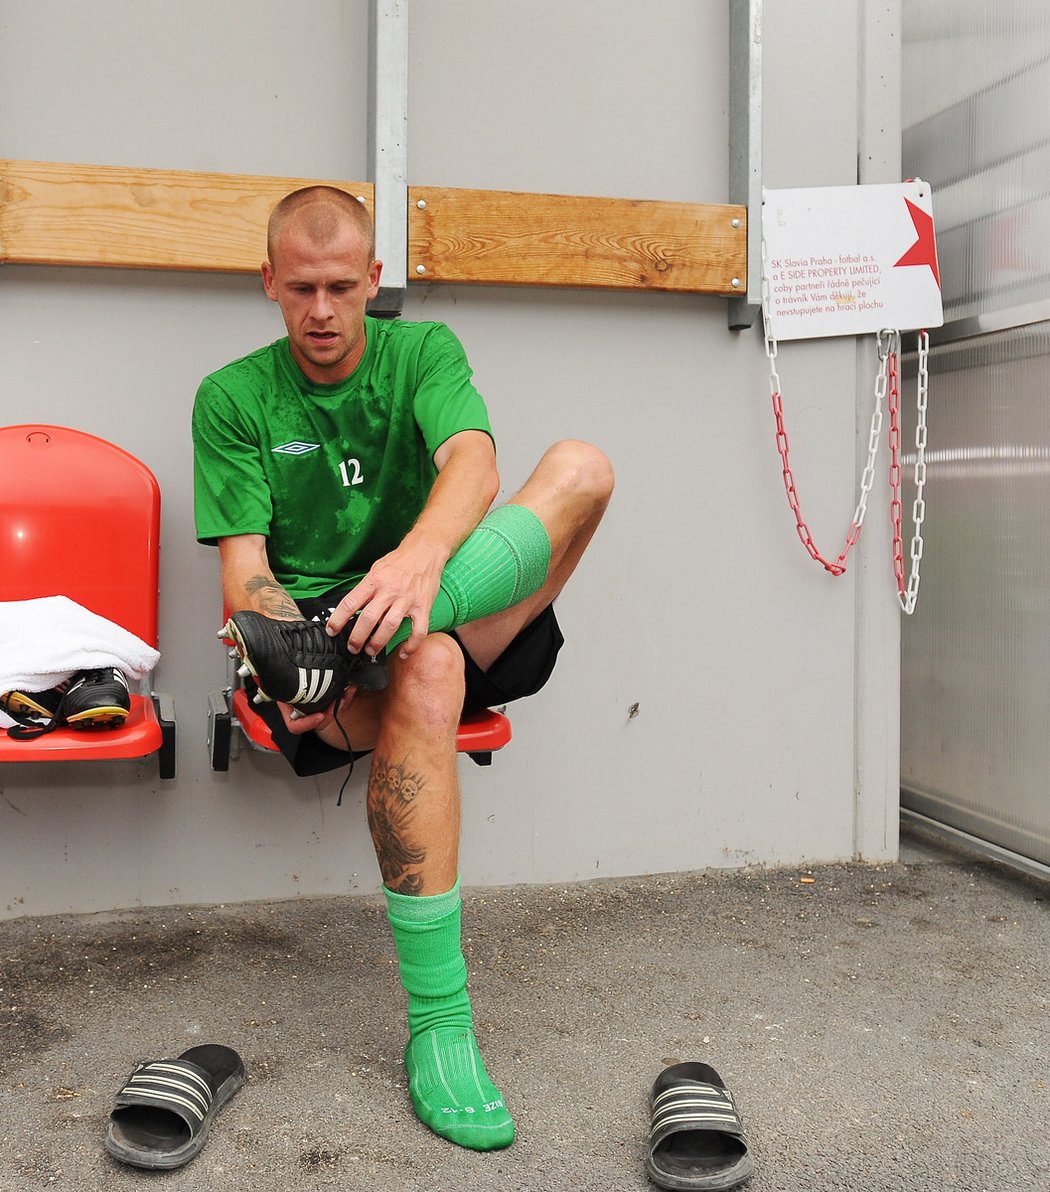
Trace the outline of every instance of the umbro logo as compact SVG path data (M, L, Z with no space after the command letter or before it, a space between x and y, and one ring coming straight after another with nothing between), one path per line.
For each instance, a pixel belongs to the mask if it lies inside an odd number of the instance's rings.
M309 453L320 448L320 444L295 440L272 449L272 453L277 454L302 455Z

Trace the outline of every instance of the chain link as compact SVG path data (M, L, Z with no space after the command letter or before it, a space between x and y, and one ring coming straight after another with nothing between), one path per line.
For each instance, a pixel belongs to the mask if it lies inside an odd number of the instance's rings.
M900 605L906 615L912 615L916 605L924 543L921 531L925 515L924 487L926 482L927 413L929 377L928 371L929 339L927 331L920 331L918 343L917 417L915 438L916 452L914 479L916 494L912 507L913 535L910 545L910 571L905 581L902 524L902 507L900 497L900 430L899 415L894 407L899 405L899 393L895 394L891 391L891 462L890 480L893 496L891 511L894 533L893 556Z
M892 543L893 570L897 581L898 593L903 594L905 590L902 529L901 476L900 461L901 435L899 399L899 382L896 355L891 362L888 398L890 418L889 443L890 457L889 480L891 495L891 522L893 530Z

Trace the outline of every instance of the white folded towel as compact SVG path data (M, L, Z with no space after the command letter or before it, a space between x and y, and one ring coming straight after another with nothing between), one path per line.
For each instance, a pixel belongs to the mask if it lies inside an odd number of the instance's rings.
M161 656L158 651L124 628L92 612L65 596L50 596L31 600L0 602L0 694L13 690L34 692L48 690L80 670L109 666L118 668L131 680L139 681L154 669ZM0 727L15 723L0 711Z

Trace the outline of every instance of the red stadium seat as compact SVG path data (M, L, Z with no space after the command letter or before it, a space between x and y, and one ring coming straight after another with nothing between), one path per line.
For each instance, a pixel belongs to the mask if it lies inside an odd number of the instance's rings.
M94 435L64 427L32 424L0 427L0 601L19 601L61 595L133 633L152 647L157 647L160 501L159 485L149 467L121 448ZM78 761L139 758L157 754L161 778L175 777L175 711L171 697L149 691L149 695L132 692L130 716L121 727L87 732L63 727L35 739L16 741L0 730L0 762Z

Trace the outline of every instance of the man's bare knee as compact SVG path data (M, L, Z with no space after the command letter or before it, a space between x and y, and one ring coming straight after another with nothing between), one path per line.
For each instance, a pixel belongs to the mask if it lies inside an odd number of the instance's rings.
M465 686L463 653L458 644L446 634L436 633L429 635L408 659L391 659L392 682L388 697L388 707L394 714L403 713L422 731L453 731L458 724L463 702Z
M581 440L569 439L553 444L544 455L542 463L553 470L557 477L557 485L581 503L596 511L602 511L608 504L615 486L615 477L611 463L606 454L594 445Z

